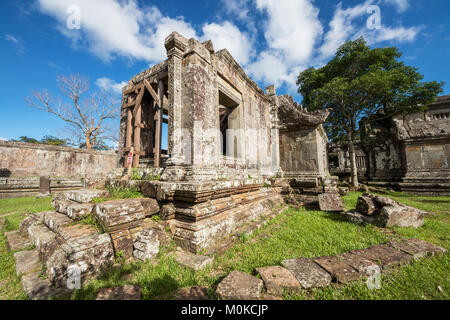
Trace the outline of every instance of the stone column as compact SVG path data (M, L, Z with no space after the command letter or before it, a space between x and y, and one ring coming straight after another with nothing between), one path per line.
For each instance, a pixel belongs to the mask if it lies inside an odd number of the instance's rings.
M161 176L161 180L174 180L176 181L183 180L185 175L183 156L182 139L182 82L182 61L186 47L185 39L177 33L173 31L165 40L165 46L168 57L168 98L169 102L168 115L168 152L170 157L166 163L166 168Z
M279 122L278 113L279 103L278 98L276 94L276 89L274 85L266 87L266 94L271 101L270 111L271 129L271 163L272 161L271 167L273 174L277 177L283 177L283 172L280 166L279 132Z

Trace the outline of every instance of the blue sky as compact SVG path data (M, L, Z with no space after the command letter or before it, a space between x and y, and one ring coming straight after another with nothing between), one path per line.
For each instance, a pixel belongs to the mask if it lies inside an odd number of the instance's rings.
M444 94L450 94L450 0L343 0L339 2L330 0L217 0L209 1L161 0L151 1L129 0L35 0L29 1L9 0L0 3L0 139L13 139L23 135L40 139L46 134L64 137L64 122L53 116L29 107L24 100L34 90L48 89L51 93L59 93L55 77L60 74L78 73L89 78L91 90L106 89L120 96L120 87L135 74L165 59L164 38L172 31L203 40L212 39L216 50L226 47L254 80L263 88L276 83L278 93L288 93L301 102L301 97L296 94L295 79L299 72L310 66L320 67L330 59L338 46L345 41L363 35L373 47L397 45L403 53L402 61L417 67L427 80L445 81ZM76 4L80 10L80 30L67 29L68 7ZM373 6L379 9L381 21L377 28L368 28L367 21L376 11Z

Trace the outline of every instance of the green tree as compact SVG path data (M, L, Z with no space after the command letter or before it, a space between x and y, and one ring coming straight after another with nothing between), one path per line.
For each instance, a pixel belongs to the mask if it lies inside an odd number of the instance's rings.
M36 139L26 136L20 136L19 139L14 139L9 141L17 142L34 143L39 144L40 142Z
M297 81L298 91L303 97L303 105L310 110L329 109L330 115L325 125L331 142L346 141L349 149L351 166L351 181L354 186L359 186L358 182L354 144L357 140L359 120L364 117L371 117L372 121L396 115L426 110L428 104L434 101L438 94L442 92L443 82L422 82L423 77L415 67L408 66L398 60L402 55L396 47L377 48L371 49L362 37L353 41L349 41L339 47L335 57L324 66L318 69L310 68L300 73Z
M67 141L65 139L61 139L50 135L45 135L40 141L40 143L45 144L60 146L65 146L67 145Z

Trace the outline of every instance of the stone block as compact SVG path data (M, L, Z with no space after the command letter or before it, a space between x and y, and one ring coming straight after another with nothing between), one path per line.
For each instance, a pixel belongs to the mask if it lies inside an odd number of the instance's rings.
M188 268L193 270L196 271L200 270L212 264L215 258L202 255L198 255L187 252L181 251L182 250L177 250L174 256L176 261L181 265Z
M23 236L27 236L29 235L28 230L29 227L34 224L38 223L43 222L45 214L48 213L53 212L51 211L47 211L49 212L44 212L31 214L22 221L20 225L20 232Z
M391 227L395 226L404 227L411 227L416 228L421 227L424 223L424 217L425 215L423 211L416 209L412 207L400 205L388 205L390 206L385 206L380 210L380 214L378 220L379 224L384 227Z
M409 262L413 258L410 255L385 245L376 245L366 249L350 251L353 253L375 262L381 264L383 269L395 266Z
M105 288L101 289L97 295L96 300L141 300L141 287L138 285L124 285L126 286L111 288Z
M408 239L407 242L418 247L421 250L426 250L429 255L439 254L443 254L448 252L448 250L444 248L425 241L420 239Z
M95 213L97 218L100 222L106 232L111 232L140 226L146 214L145 209L146 205L154 199L143 198L141 199L127 199L113 200L100 203L95 206Z
M63 214L55 212L47 212L44 216L44 222L47 227L54 232L58 232L59 229L64 226L73 222L70 218Z
M39 270L42 266L42 265L39 260L39 252L36 250L27 250L29 251L24 251L18 252L14 254L14 257L16 261L16 273L18 276L22 274L29 273L33 271L39 271Z
M53 201L54 209L58 212L66 215L72 219L77 219L82 218L92 213L95 204L89 203L79 203L71 200L67 200L61 199L63 200L57 200Z
M377 218L373 216L366 216L354 210L352 210L341 214L345 220L346 220L353 223L362 224L366 223L369 224L374 224L377 222Z
M208 295L208 288L203 286L190 286L192 287L184 288L179 288L176 292L174 296L174 300L210 300L209 296Z
M362 256L351 253L344 253L335 257L343 261L354 268L355 269L362 275L369 276L373 274L375 270L377 270L381 271L381 266L374 262L363 257Z
M6 244L8 251L16 251L25 249L29 247L33 244L31 240L27 237L23 236L18 232L20 231L11 231L5 233L6 239Z
M161 206L160 214L160 218L163 220L167 220L174 219L175 217L176 209L174 204L173 203L169 203Z
M355 280L359 279L362 275L355 269L350 265L340 260L337 257L326 256L320 257L313 259L314 261L324 269L331 275L333 280L340 283L346 283Z
M89 189L80 189L82 190L66 191L61 193L57 195L54 199L61 200L71 200L80 203L88 203L92 202L93 199L98 198L107 198L111 196L107 190Z
M149 229L144 229L140 232L136 238L134 245L133 258L143 261L156 258L159 252L160 241L159 241L157 233L153 229L147 228Z
M133 253L133 241L129 230L122 230L110 234L114 249L116 256L120 253L121 253L123 257L127 258L132 257Z
M375 202L373 198L368 196L360 196L357 201L356 210L358 212L364 215L370 216L376 214L377 212L377 208Z
M401 240L399 241L390 241L388 244L392 247L396 249L412 255L414 259L418 259L422 258L426 256L428 252L427 251L424 247L420 247L411 242L410 242L406 240Z
M392 199L387 197L377 196L374 198L374 202L380 207L382 207L392 205L397 205L400 204L396 201Z
M330 284L332 279L330 275L323 269L310 259L304 258L299 258L297 259L291 259L282 261L282 265L292 273L297 279L302 287L302 288L307 289L317 287L324 287Z
M261 293L263 288L263 281L255 277L243 272L239 271L233 271L220 282L216 290L216 293L219 298L223 300L257 300L261 297Z
M60 249L56 250L46 263L47 269L46 273L48 278L53 285L60 286L66 286L69 274L80 275L80 281L87 279L91 276L96 275L103 271L114 263L114 253L109 234L94 234L78 238L74 238L62 244Z
M23 289L30 299L35 300L42 300L47 299L56 294L61 292L62 290L58 288L53 287L48 279L44 279L40 276L40 272L36 271L22 276L21 281Z
M261 276L266 288L267 294L272 295L277 295L281 296L285 291L291 293L299 293L301 288L299 281L295 277L290 271L282 267L278 266L270 266L272 267L257 268L256 270Z
M337 212L341 212L344 211L344 206L342 200L339 195L340 194L332 193L324 193L318 195L319 203L320 210L325 211Z

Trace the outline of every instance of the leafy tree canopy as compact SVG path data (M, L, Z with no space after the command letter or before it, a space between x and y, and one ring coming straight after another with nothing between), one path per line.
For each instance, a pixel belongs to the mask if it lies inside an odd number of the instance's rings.
M320 69L310 68L299 74L297 82L298 91L304 98L303 105L310 110L328 108L331 112L325 126L332 141L348 140L351 133L351 141L357 140L358 121L363 117L370 116L374 120L396 115L426 110L428 104L434 101L437 95L442 92L443 82L422 82L423 77L415 67L405 65L399 59L402 55L396 47L377 48L371 49L363 38L347 42L338 49L335 57Z

